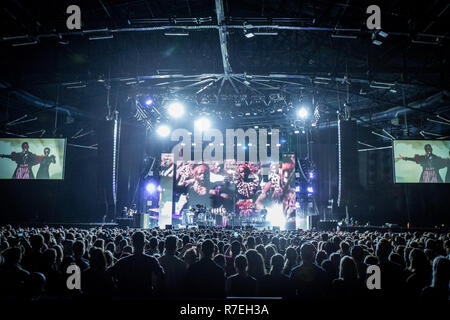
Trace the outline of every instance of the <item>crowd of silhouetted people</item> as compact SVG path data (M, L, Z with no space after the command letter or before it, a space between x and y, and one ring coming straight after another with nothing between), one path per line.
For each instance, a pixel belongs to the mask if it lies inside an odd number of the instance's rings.
M393 233L389 232L290 231L217 229L143 230L111 228L24 228L7 225L0 228L0 299L13 300L91 299L222 299L228 297L275 297L285 299L313 300L322 299L416 299L449 300L450 261L450 234L426 232ZM370 289L367 284L371 273L367 270L370 265L378 265L381 276L378 287ZM79 287L74 275L79 271Z

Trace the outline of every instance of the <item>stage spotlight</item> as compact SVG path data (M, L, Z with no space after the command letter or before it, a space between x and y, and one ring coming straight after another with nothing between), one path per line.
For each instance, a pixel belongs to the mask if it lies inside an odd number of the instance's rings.
M300 186L296 186L295 189L296 192L300 192L301 189Z
M314 194L314 190L312 186L308 186L310 187L307 187L307 192L312 194L313 192Z
M166 137L169 136L169 135L171 131L169 127L165 125L162 125L158 127L157 131L158 135L162 137Z
M252 32L245 32L244 34L246 38L251 38L255 36L256 35Z
M153 103L153 99L152 98L148 98L145 100L145 104L148 106L152 105Z
M171 102L173 103L169 104L167 109L170 116L176 118L178 118L184 115L184 105L179 102Z
M157 188L155 184L153 183L148 183L146 186L146 191L150 194L154 194L157 190Z
M284 230L285 228L286 219L283 213L283 208L282 204L275 204L271 207L267 209L267 213L266 220L270 223L272 227L280 227L280 230Z
M195 122L194 124L196 128L202 131L209 129L210 125L210 121L206 118L201 118L196 121Z
M308 111L305 107L301 107L298 111L298 117L302 119L305 119L308 115Z
M309 178L312 179L314 178L314 172L310 171L312 172L309 172Z

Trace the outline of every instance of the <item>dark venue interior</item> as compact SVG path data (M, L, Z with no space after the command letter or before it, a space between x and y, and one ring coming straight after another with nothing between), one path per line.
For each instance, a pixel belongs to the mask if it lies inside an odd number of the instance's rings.
M450 61L450 2L443 0L430 1L214 0L106 0L58 1L4 0L0 12L0 300L55 301L62 299L198 299L248 298L292 300L391 299L400 295L408 299L448 300L450 243L448 197L450 193ZM66 271L71 265L81 272L81 287L69 288ZM373 266L381 270L381 289L370 287L368 270Z

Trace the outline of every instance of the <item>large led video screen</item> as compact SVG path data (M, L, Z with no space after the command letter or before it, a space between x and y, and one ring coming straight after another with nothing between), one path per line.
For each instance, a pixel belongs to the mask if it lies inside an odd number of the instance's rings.
M251 163L247 162L239 163L235 160L226 160L222 163L212 162L195 163L194 161L177 161L174 180L175 207L178 214L183 210L191 210L199 207L203 207L214 212L225 212L243 216L249 216L257 214L262 211L271 219L287 220L295 217L295 205L296 201L295 186L295 155L283 155L281 162L273 162L269 164L268 175L263 175L263 165L259 163ZM160 175L172 175L173 171L166 167ZM280 215L280 217L270 217L270 215Z
M64 179L65 150L66 146L66 139L16 138L0 138L0 179L39 180L60 180Z
M450 160L449 154L450 150L450 141L434 140L395 140L393 144L394 170L394 179L395 183L450 183L450 178L449 166Z

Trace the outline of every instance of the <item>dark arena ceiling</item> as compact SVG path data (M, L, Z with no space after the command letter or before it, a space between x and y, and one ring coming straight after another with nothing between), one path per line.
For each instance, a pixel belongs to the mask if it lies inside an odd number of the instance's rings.
M186 103L191 115L210 114L216 119L233 121L235 125L291 128L295 119L295 109L304 104L314 113L314 125L320 128L335 125L338 111L379 133L384 129L394 136L441 138L449 135L450 104L449 91L449 36L450 4L447 0L415 1L392 1L230 0L150 0L124 1L120 0L48 1L3 0L0 12L0 97L2 134L31 136L48 136L62 134L71 138L95 129L95 121L105 119L117 108L125 120L134 121L138 118L150 128L168 117L164 107L168 101L177 99ZM368 29L366 7L376 3L381 9L381 29L387 37ZM68 30L66 8L72 4L80 5L82 30ZM146 108L142 101L150 96L154 101L153 108ZM374 39L382 41L374 45Z

